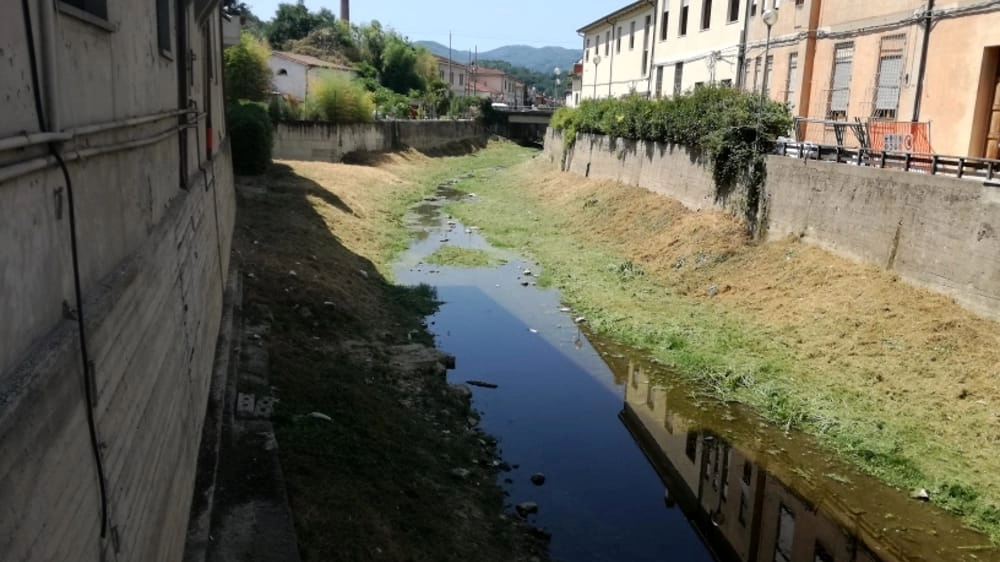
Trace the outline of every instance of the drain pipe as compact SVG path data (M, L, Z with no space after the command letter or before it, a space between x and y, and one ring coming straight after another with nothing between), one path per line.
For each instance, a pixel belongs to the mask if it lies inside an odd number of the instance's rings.
M43 72L44 94L47 132L57 133L61 131L60 113L58 106L58 72L56 58L56 24L54 0L40 0L39 4L42 59L41 64Z
M934 0L928 0L926 11L924 15L924 32L922 40L921 57L918 71L917 84L915 94L914 108L912 118L912 122L918 122L920 114L929 48L930 35L933 21L932 17L934 6Z
M745 89L746 83L746 64L748 40L751 16L751 6L756 0L746 0L744 12L744 24L740 40L736 73L736 89ZM763 0L761 6L763 9Z

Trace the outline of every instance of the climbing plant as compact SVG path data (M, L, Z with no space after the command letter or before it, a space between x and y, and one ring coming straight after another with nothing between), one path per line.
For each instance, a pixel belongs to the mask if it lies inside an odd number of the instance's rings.
M576 109L564 108L556 112L550 123L553 128L562 132L566 148L573 147L578 133L590 133L625 139L684 145L706 161L713 175L717 200L724 200L744 214L751 229L755 228L763 198L761 191L766 175L763 156L772 151L775 139L789 131L793 121L786 105L764 99L760 96L731 88L705 87L673 98L652 100L635 95L619 99L585 100Z

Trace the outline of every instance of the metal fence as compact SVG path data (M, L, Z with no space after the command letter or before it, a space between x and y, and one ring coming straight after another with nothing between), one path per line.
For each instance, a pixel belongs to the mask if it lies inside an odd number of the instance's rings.
M861 166L888 169L994 182L1000 179L1000 160L979 158L867 149L800 142L785 142L779 141L775 153L784 156L832 162Z

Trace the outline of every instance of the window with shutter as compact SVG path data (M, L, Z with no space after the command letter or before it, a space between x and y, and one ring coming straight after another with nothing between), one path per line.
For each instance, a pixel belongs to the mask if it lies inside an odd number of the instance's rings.
M789 105L790 109L794 111L797 101L795 98L798 76L797 66L798 52L789 54L789 68L786 86L786 95L785 100Z
M680 95L682 91L683 77L683 65L682 61L675 64L673 95L676 97Z
M849 103L849 91L852 68L854 46L852 42L837 45L835 48L833 68L827 114L827 119L846 119Z
M890 120L896 120L903 71L905 35L896 35L883 38L881 42L872 117Z

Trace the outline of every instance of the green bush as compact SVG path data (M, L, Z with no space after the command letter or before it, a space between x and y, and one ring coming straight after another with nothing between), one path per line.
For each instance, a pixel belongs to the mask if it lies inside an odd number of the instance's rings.
M227 124L231 145L234 171L238 174L257 175L266 171L271 162L273 135L272 125L266 105L262 103L242 101L228 105L227 111Z
M761 198L760 190L765 178L764 154L772 151L776 137L787 133L793 121L786 105L764 99L760 96L731 88L707 87L669 99L649 100L635 95L620 99L584 100L577 109L564 108L554 113L550 125L563 133L565 147L572 147L578 133L590 133L625 139L650 141L684 145L706 159L711 168L718 199L728 198L737 186L742 186L742 206L749 224L754 228Z
M271 91L271 73L268 63L270 51L266 44L254 37L249 32L243 31L240 43L226 49L224 55L224 68L225 94L227 101L245 100L260 101L266 100Z
M306 118L337 123L361 123L373 121L376 107L371 95L362 85L343 78L332 78L320 82L304 109Z

